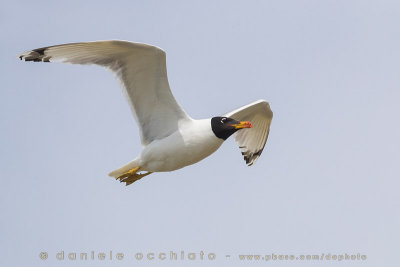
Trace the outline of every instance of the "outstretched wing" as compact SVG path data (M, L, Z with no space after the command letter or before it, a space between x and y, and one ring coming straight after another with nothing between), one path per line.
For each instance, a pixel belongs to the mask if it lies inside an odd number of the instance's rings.
M249 121L253 124L253 128L241 129L235 133L235 140L238 144L246 163L250 166L255 163L260 156L265 146L269 133L271 121L272 121L273 113L270 108L269 103L263 100L259 100L237 109L224 115L224 116L232 118L239 121Z
M115 73L122 83L134 114L140 128L142 144L145 145L156 139L160 139L169 135L177 130L179 120L184 120L189 118L177 102L172 94L168 83L166 65L166 56L164 51L159 48L145 44L114 40L112 41L104 41L75 43L59 45L41 48L25 52L18 57L22 60L40 62L51 62L56 61L77 64L96 64L106 67Z

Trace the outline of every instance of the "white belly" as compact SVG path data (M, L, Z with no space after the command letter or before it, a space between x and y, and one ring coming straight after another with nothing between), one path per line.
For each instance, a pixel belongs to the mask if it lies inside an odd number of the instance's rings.
M198 120L190 123L190 125L185 125L180 132L176 132L166 138L159 140L155 140L144 148L140 156L140 162L141 170L146 171L157 172L172 171L195 163L207 157L216 151L220 147L223 142L223 140L216 137L212 131L211 128L210 120Z

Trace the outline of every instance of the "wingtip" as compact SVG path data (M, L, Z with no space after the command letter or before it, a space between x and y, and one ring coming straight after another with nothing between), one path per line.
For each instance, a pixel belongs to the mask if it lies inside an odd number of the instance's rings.
M43 62L50 62L51 56L46 55L45 52L47 48L38 48L40 49L35 49L27 51L19 55L18 54L19 59L24 61Z
M24 60L25 54L27 53L22 53L24 54L19 54L18 57L20 60Z

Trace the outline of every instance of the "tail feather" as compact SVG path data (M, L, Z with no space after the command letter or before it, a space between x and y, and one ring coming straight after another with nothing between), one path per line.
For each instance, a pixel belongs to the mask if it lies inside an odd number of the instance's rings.
M136 159L121 167L109 173L109 176L117 178L118 177L132 169L138 167L139 165L139 160L137 157Z

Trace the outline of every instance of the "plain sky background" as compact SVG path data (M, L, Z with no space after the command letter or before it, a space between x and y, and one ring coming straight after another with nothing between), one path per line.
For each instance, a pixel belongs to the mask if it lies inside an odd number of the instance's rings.
M0 119L0 266L244 266L237 258L237 254L366 254L368 260L353 262L350 266L398 266L400 227L399 167L400 159L400 89L400 5L398 1L332 0L279 1L0 1L1 60ZM175 97L193 118L204 118L219 115L259 99L268 100L274 113L269 139L262 155L254 166L247 167L235 142L231 138L213 155L199 163L174 172L153 174L127 187L106 176L109 172L133 159L141 150L138 129L122 92L113 76L102 67L20 62L16 55L27 50L62 43L115 39L149 43L166 50L169 81ZM135 252L215 252L216 261L135 261ZM54 258L57 252L109 252L125 252L125 260L59 262ZM349 262L282 262L247 264L256 266L346 266ZM48 251L49 258L44 262L38 257L41 251Z

